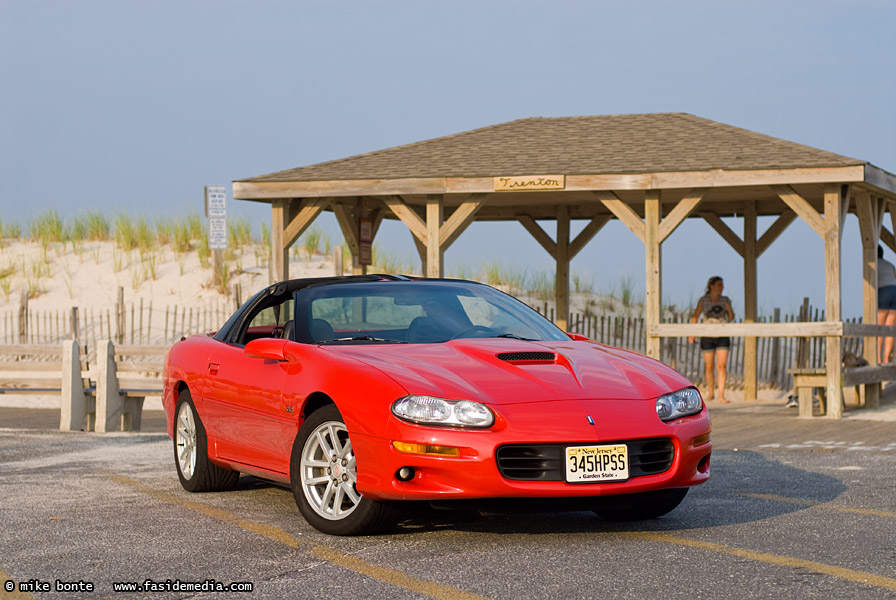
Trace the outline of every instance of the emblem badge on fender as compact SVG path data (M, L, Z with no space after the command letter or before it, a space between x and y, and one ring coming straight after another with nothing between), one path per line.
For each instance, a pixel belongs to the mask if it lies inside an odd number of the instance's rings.
M592 417L593 416L589 416L591 415L587 416L588 423L591 425L594 425L595 423Z

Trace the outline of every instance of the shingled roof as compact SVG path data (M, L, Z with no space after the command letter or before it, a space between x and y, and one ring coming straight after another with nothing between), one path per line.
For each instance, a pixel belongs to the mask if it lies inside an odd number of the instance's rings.
M528 118L354 156L240 180L247 182L276 182L451 177L484 177L541 174L585 175L709 171L837 167L862 165L866 162L683 113L645 114L546 118Z

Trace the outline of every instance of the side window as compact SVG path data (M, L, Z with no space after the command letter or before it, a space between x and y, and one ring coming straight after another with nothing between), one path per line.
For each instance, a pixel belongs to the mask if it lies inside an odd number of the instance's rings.
M292 296L287 296L286 298L274 299L255 312L244 327L236 343L244 345L252 340L267 337L281 338L291 336L294 311L294 302Z

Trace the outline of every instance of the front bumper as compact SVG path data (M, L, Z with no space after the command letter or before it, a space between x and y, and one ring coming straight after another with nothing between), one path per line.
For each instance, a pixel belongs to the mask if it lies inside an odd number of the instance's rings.
M595 401L593 406L585 406L580 402L554 402L535 411L533 406L523 404L497 407L499 419L490 430L461 430L413 425L393 418L387 437L351 434L358 470L357 488L363 495L376 500L432 500L529 497L534 498L607 496L697 485L708 480L711 445L709 439L710 423L707 411L666 424L656 417L653 401ZM564 481L530 481L510 479L502 475L495 457L498 447L514 444L602 445L636 440L669 440L674 454L668 469L658 473L641 474L622 481L595 483L568 483ZM393 441L454 447L461 449L459 457L443 457L403 453L394 448ZM403 466L414 469L414 478L402 482L396 475ZM600 415L596 425L589 425L586 414Z

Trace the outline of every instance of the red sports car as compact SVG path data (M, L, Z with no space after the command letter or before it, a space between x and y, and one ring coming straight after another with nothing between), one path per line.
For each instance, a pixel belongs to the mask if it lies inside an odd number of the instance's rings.
M374 275L296 280L271 285L251 298L215 333L183 340L172 346L165 364L163 401L180 481L186 490L196 492L233 489L241 472L291 486L301 514L319 531L343 536L382 530L401 515L402 501L427 501L445 506L534 500L551 508L587 508L608 519L627 520L658 517L677 507L690 487L709 479L710 419L699 392L681 374L653 359L565 333L523 303L491 287L475 282Z

